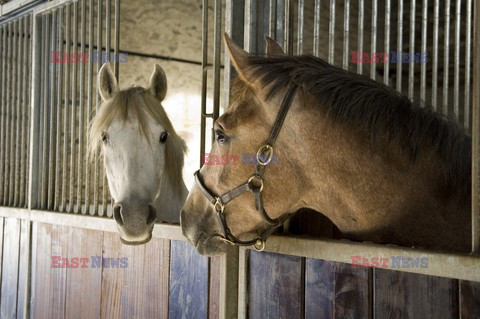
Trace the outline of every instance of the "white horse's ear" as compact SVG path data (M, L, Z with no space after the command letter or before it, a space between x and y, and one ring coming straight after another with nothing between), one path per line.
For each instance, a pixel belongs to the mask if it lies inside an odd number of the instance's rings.
M167 81L166 76L164 71L160 66L159 64L155 64L153 73L152 74L150 79L148 91L154 96L160 100L161 102L165 98L167 91Z
M114 94L118 92L118 86L116 78L113 72L110 67L109 63L104 63L99 72L98 79L98 88L101 96L104 101L110 100Z
M271 38L267 36L265 37L266 43L266 55L269 56L281 56L285 55L285 53L281 46L274 40Z
M249 83L251 80L251 72L249 62L248 60L250 56L250 54L244 50L234 43L232 39L224 32L224 41L228 52L232 62L240 77L244 82Z

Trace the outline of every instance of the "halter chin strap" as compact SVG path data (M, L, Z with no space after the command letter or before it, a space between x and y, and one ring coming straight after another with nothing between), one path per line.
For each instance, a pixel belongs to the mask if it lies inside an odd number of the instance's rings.
M285 220L288 216L272 219L265 210L264 206L262 193L263 189L263 177L266 167L270 162L273 156L273 147L282 127L297 88L297 84L292 84L289 88L283 100L278 114L269 136L265 144L258 149L256 161L255 172L248 180L247 182L231 190L220 196L216 196L206 187L201 178L199 170L194 173L196 183L204 195L214 207L223 229L223 235L222 240L229 244L243 246L254 246L255 249L260 251L265 248L265 241ZM251 240L243 241L234 236L228 226L225 215L225 205L246 192L252 192L254 196L255 207L264 219L270 226L261 236Z

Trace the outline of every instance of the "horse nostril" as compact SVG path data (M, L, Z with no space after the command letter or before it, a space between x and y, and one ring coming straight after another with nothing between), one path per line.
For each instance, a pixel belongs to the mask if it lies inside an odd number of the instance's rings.
M155 222L157 217L156 214L155 210L153 206L149 205L149 214L146 221L147 225L149 225Z
M115 221L121 226L123 226L124 223L121 212L121 206L119 205L115 205L113 208L113 213Z

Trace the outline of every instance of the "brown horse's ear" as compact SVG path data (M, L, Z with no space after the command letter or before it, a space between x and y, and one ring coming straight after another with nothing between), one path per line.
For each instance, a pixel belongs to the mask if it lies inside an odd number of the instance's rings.
M232 39L224 32L224 41L228 52L232 62L240 77L244 82L249 83L251 79L251 73L248 60L250 54L244 50L234 43Z
M285 55L285 53L282 48L276 41L271 38L267 36L265 37L266 43L266 55L269 56L281 56Z
M167 91L167 81L165 73L159 64L155 64L153 73L152 74L150 79L148 91L151 94L157 98L161 101L163 101L166 95Z
M104 101L106 101L113 97L118 91L118 86L116 78L113 72L110 67L109 63L105 63L101 68L99 72L97 83L98 88L101 96Z

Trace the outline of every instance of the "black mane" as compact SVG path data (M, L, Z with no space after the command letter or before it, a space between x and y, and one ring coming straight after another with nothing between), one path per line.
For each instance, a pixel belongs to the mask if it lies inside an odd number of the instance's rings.
M455 187L469 187L470 183L471 163L471 140L464 130L455 122L413 101L387 86L362 75L347 71L331 65L323 60L309 55L299 56L249 57L249 64L252 68L254 76L259 79L265 85L271 85L269 96L286 89L290 84L295 83L316 97L319 107L325 108L326 113L334 122L355 128L365 133L374 141L385 138L390 142L398 143L412 161L416 160L419 154L424 151L434 152L438 155L443 167L437 168L444 171L448 181Z

